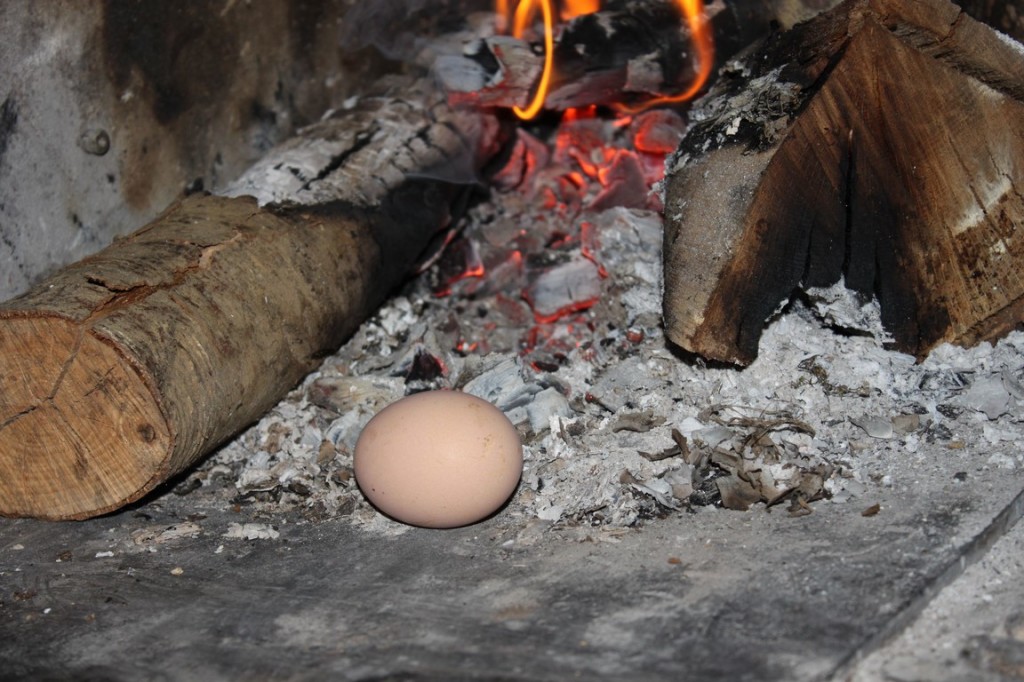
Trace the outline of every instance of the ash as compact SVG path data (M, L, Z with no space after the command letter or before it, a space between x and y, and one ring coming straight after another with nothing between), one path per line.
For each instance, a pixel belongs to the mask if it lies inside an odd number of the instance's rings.
M561 123L551 143L522 131L508 160L427 268L360 328L353 338L260 421L216 453L177 486L176 493L204 497L208 504L246 506L254 517L268 522L346 520L372 533L400 533L407 527L383 517L363 499L352 476L352 450L363 426L380 408L412 392L435 389L464 390L498 405L517 427L524 441L525 466L520 486L494 522L514 543L529 544L547 529L602 528L607 540L623 529L716 507L749 513L810 514L820 504L859 504L869 513L873 490L883 487L911 490L917 466L942 466L961 480L978 467L1014 469L1023 466L1024 335L1015 332L995 346L937 348L924 361L886 350L876 302L855 301L840 285L792 302L768 322L758 358L748 369L711 366L668 346L661 329L661 202L655 188L685 126L681 117L661 110L623 121L576 115Z

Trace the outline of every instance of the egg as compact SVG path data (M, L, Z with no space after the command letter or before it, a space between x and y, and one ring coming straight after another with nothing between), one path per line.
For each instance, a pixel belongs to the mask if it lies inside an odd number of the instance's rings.
M514 492L522 472L523 461L521 440L514 426L499 409L482 399L459 391L429 391L405 397L384 408L368 422L358 438L354 453L355 478L364 495L379 510L396 520L412 525L434 528L449 528L467 525L484 519L500 508Z

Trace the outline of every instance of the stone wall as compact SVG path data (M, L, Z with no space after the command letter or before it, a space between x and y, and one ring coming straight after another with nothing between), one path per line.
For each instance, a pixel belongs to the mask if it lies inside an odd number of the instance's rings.
M0 144L0 300L16 295L60 266L87 255L141 226L185 191L215 189L235 177L270 146L348 97L364 71L375 67L372 56L342 53L341 21L350 0L298 0L290 2L227 0L191 0L187 3L128 0L18 0L0 3Z

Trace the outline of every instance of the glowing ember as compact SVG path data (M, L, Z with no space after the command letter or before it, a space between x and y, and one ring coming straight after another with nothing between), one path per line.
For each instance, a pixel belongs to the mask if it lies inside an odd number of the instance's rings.
M674 110L662 109L644 113L631 121L634 133L633 142L635 149L640 152L664 156L673 152L678 146L682 138L682 130L686 127L683 120Z
M695 78L685 90L675 95L656 97L635 106L619 105L622 111L634 113L659 105L683 102L693 98L703 88L711 74L714 58L714 41L703 5L703 0L673 0L677 5L689 30L697 64ZM512 22L512 35L521 40L533 23L539 7L543 23L544 61L541 76L529 104L525 107L513 106L514 113L524 120L532 119L541 111L549 90L553 74L554 24L554 0L522 0L516 4ZM600 8L600 0L564 0L560 5L558 16L563 21L568 21L576 17L597 12ZM495 0L495 11L497 15L496 27L500 34L508 29L510 5L508 0Z
M584 119L591 119L597 117L597 109L596 105L591 105L586 107L575 107L567 109L563 115L563 122L571 122Z
M456 239L446 247L439 258L436 271L432 273L437 280L434 286L434 294L439 297L448 296L456 283L468 279L482 279L485 274L485 268L473 243L465 239Z
M599 276L602 280L608 277L608 271L601 262L597 259L596 254L598 245L597 240L597 232L594 223L585 220L580 222L580 240L581 244L580 249L582 256L590 261L597 267Z

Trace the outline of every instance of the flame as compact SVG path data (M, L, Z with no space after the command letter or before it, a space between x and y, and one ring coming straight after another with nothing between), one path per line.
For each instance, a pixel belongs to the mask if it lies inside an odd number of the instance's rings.
M565 0L564 5L560 12L560 18L564 21L569 21L578 16L595 13L600 9L600 0Z
M659 97L646 101L637 107L623 107L624 111L635 113L656 105L683 102L693 98L704 86L711 74L714 60L714 44L712 32L704 10L702 0L676 0L684 16L691 34L691 40L695 48L698 65L697 73L693 81L685 91L672 96Z
M509 0L495 0L496 30L499 33L505 33L508 27L509 19Z
M549 88L553 65L553 40L554 24L551 0L539 0L544 29L544 63L541 77L532 101L526 108L513 107L514 114L524 120L532 119L541 109ZM513 37L522 38L528 25L534 16L536 4L533 0L525 0L517 5L514 17L513 28Z
M683 92L670 96L656 97L635 107L622 106L621 110L630 113L635 113L656 105L682 102L691 99L703 88L711 74L714 60L714 45L713 36L703 6L703 0L674 0L681 11L689 28L697 59L697 72L692 83ZM522 39L535 16L538 4L542 15L544 38L544 62L541 77L531 102L524 108L518 106L512 107L515 114L523 120L530 120L540 112L549 89L553 69L554 19L553 0L522 0L516 4L512 22L512 36ZM561 21L568 21L575 17L596 12L600 9L600 0L563 0L559 14ZM509 22L510 0L495 0L496 27L499 32L505 32Z

